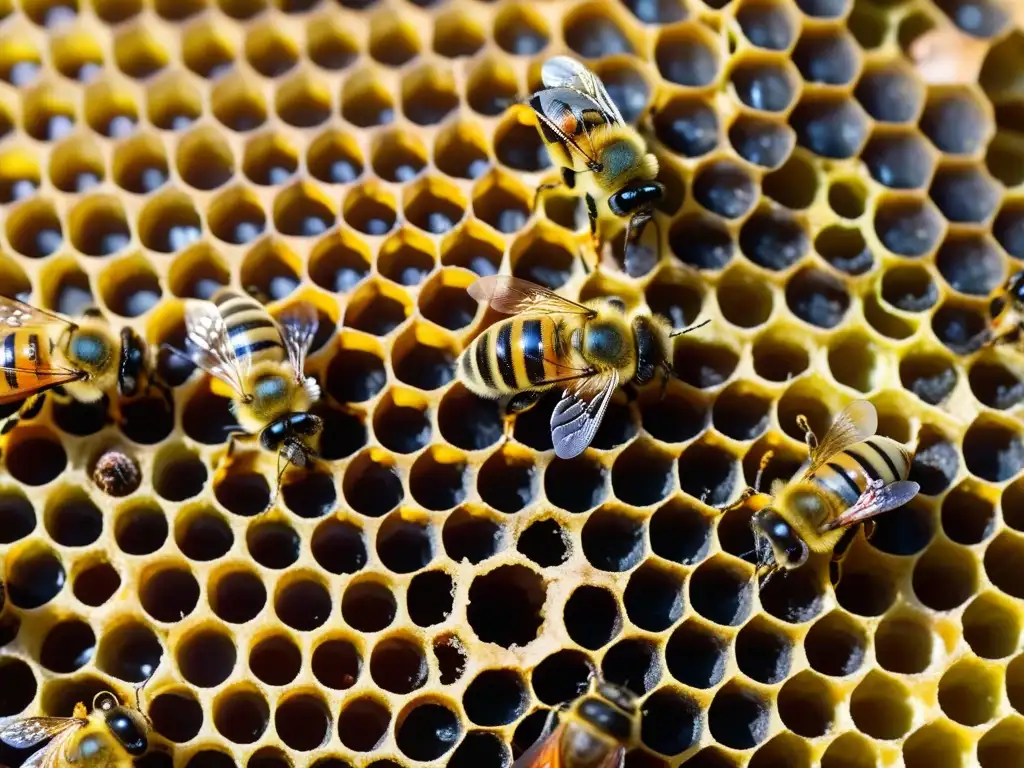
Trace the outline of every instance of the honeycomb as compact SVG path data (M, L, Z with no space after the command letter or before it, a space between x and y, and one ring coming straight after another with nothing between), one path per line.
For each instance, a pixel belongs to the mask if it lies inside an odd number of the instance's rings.
M316 305L322 323L308 367L324 387L322 457L311 471L290 470L270 512L275 457L250 451L224 462L231 412L206 379L164 352L157 367L173 388L173 415L153 393L119 406L51 402L5 437L0 495L0 572L9 592L0 627L0 716L65 715L104 688L131 702L137 682L154 731L143 767L506 768L538 735L549 709L580 694L593 671L641 696L641 726L626 767L1017 768L1024 766L1024 570L1024 365L1014 348L984 345L991 300L1024 260L1024 34L998 0L497 0L0 0L0 293L73 315L94 303L116 329L129 324L153 344L183 345L183 301L229 285L269 301L300 297ZM613 294L666 315L677 328L707 318L712 324L675 342L676 382L616 396L592 449L571 462L554 459L547 427L551 398L519 417L507 442L500 411L453 380L456 354L496 317L465 294L474 277L502 271L584 298ZM818 435L853 397L868 397L880 411L880 433L909 444L922 494L852 543L835 588L823 557L757 588L748 510L716 512L754 479L762 454L774 450L766 481L788 477L806 455L796 415L806 414ZM623 272L621 223L605 225L602 269L583 270L588 230L577 199L554 193L534 212L533 190L556 176L522 99L539 85L542 61L565 51L590 63L628 119L641 121L669 194ZM985 50L978 77L964 85L923 82L907 52L923 35L957 25ZM0 745L0 764L20 766L29 754ZM123 465L129 485L102 474Z

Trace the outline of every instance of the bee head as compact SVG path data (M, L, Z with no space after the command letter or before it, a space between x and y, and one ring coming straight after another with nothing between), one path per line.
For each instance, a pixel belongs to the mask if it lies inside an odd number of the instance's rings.
M130 755L137 756L142 755L148 747L148 741L146 735L146 728L139 714L125 706L121 705L115 696L109 692L99 692L94 699L93 707L96 712L100 713L107 728Z
M751 527L754 533L759 565L777 565L788 569L800 567L808 560L809 549L801 537L785 519L774 508L766 507L751 517Z

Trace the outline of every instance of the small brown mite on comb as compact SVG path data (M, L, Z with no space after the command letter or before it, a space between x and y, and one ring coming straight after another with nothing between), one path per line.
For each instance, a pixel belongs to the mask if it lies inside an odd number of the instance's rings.
M133 492L139 487L141 480L141 472L135 460L119 450L114 449L103 453L96 462L92 475L94 483L104 492L110 496L121 497L128 495Z

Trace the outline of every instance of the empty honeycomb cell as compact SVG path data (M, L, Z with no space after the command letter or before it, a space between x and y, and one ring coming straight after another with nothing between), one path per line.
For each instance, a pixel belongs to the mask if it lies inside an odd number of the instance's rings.
M6 230L9 243L20 254L34 259L43 258L56 252L63 245L64 237L63 228L52 203L37 198L20 206L8 216Z
M105 305L112 313L123 317L134 318L146 313L158 304L163 292L157 275L152 269L148 261L139 255L122 259L107 267L99 278L99 291Z
M152 699L147 709L147 713L151 720L155 731L173 743L184 743L193 739L200 732L204 719L203 707L186 688L179 691L162 693Z
M494 38L499 47L507 53L520 56L528 56L540 53L548 44L551 34L544 16L525 4L517 3L508 5L496 15L494 25Z
M277 570L285 569L296 562L299 556L300 540L298 533L286 523L269 521L255 523L247 530L246 541L249 554L256 563L266 568ZM317 543L317 537L326 535L320 533L322 527L316 530L311 547L318 564L330 571L324 560L331 562L329 557L323 558L316 553L321 550Z
M371 57L382 64L392 67L399 67L415 59L421 51L422 43L414 27L406 21L393 14L376 15L371 23L368 51Z
M0 658L0 680L3 684L4 696L0 698L0 713L4 716L11 716L19 714L30 704L36 695L38 684L31 668L26 662L20 659L5 655Z
M636 695L641 696L647 693L658 684L661 674L660 665L655 646L646 639L634 638L620 641L609 649L602 660L601 673L604 679L632 690Z
M664 659L668 673L677 681L692 688L707 689L716 686L724 678L728 661L728 644L719 637L717 632L698 621L690 619L679 626L670 636L664 650ZM740 656L739 641L737 639L737 660ZM741 661L740 668L745 670Z
M771 210L766 208L755 213L747 219L740 231L739 240L741 251L754 263L767 269L776 270L785 270L801 259L809 250L809 242L803 226L788 212L780 210Z
M404 211L406 219L416 226L433 234L444 234L453 228L464 216L467 203L456 186L435 178L428 178L418 182L406 191ZM397 276L390 275L381 267L382 273L404 284L410 284L404 273ZM421 277L413 282L418 283Z
M916 133L884 133L878 129L865 147L861 156L874 179L885 186L894 189L917 189L925 186L931 178L935 162L933 151Z
M530 568L520 565L504 565L475 577L469 587L469 600L467 615L470 627L481 641L494 643L507 648L514 644L524 646L535 638L543 620L542 610L546 595L546 585L542 578Z
M235 765L234 759L229 755L217 750L207 749L195 753L186 765L192 768L228 768Z
M349 585L345 590L341 604L341 614L346 623L358 632L375 632L384 629L392 623L397 611L397 604L391 591L386 585L372 580L363 580Z
M699 157L712 151L718 146L720 139L719 119L711 105L704 99L687 96L675 96L653 116L653 125L655 133L660 142L670 149L686 157Z
M500 668L499 670L485 670L470 682L463 695L463 706L470 721L477 725L488 727L506 725L520 718L524 713L528 700L524 682L517 672Z
M830 348L828 354L828 364L833 377L838 383L865 393L874 390L880 377L881 360L879 358L880 349L865 336L858 334L853 334L836 340Z
M702 167L696 174L693 183L693 193L696 200L709 211L728 219L737 219L748 213L756 200L756 192L753 179L741 165L728 160L718 160Z
M737 681L731 681L716 692L707 713L709 731L718 743L734 749L748 749L762 743L768 736L770 713L770 704L753 689Z
M1015 372L998 363L978 361L971 366L968 378L972 392L977 399L985 405L1000 410L1008 410L1024 399L1024 384Z
M190 559L203 562L215 560L225 555L232 548L234 540L233 533L227 521L212 508L200 506L180 515L176 521L175 532L175 540L182 553Z
M633 506L645 506L659 502L671 492L675 485L675 479L673 469L674 459L672 455L644 442L638 442L631 446L618 456L612 468L612 487L617 498Z
M403 80L402 99L402 109L406 117L416 125L426 126L439 123L459 105L459 99L451 72L428 66L408 74Z
M74 130L79 117L68 93L46 84L37 86L23 96L22 119L25 131L33 138L41 142L56 142L69 136ZM106 122L99 127L90 126L105 136ZM86 108L93 106L92 102L87 102ZM89 115L95 115L95 110L89 110Z
M51 431L36 427L23 427L11 433L5 448L6 457L5 462L7 470L16 481L31 486L41 486L53 481L64 471L67 463L67 455L60 441Z
M736 95L743 104L754 110L769 112L785 112L797 96L799 77L788 62L766 58L757 58L746 61L740 61L733 68L730 74L730 82Z
M176 653L179 670L187 682L200 688L212 688L218 686L229 678L237 662L237 654L234 642L228 634L218 629L210 627L198 630L182 638L177 645Z
M520 183L509 175L496 170L486 176L474 187L472 204L474 214L499 232L506 234L512 234L524 227L531 213L530 192ZM474 270L479 272L488 268L479 262ZM473 268L474 264L470 262L469 267Z
M618 59L596 64L595 72L601 79L609 95L618 107L625 120L632 123L639 121L646 111L651 94L651 88L643 73L633 65L631 60Z
M790 155L795 145L795 133L789 126L780 124L771 119L755 115L740 114L733 122L728 131L729 141L738 154L749 162L773 170L781 166Z
M948 221L955 223L981 223L992 215L999 201L1000 193L993 180L979 169L973 168L948 168L939 170L932 183L930 195Z
M927 268L922 265L894 266L883 273L881 285L881 298L897 309L910 312L921 312L929 309L937 303L939 296L937 285Z
M392 362L396 378L404 383L422 390L434 390L447 384L454 378L454 366L458 353L449 339L438 335L429 327L420 325L399 336L395 343Z
M250 671L263 683L273 686L285 686L292 682L298 675L302 662L302 654L291 638L283 634L270 634L256 642L249 652L248 663Z
M944 222L936 208L930 203L909 199L884 199L880 201L875 214L875 230L883 245L894 253L905 256L923 256L934 248L944 231Z
M1021 622L1015 612L1013 602L993 592L985 592L976 597L963 613L962 620L964 638L976 655L982 658L993 659L1005 658L1016 650L1021 631Z
M50 156L49 167L49 176L52 182L60 191L68 193L83 193L100 184L105 177L105 161L98 143L91 137L84 135L70 137L57 145ZM20 195L17 191L24 188L24 177L30 178L29 184L35 187L39 185L38 170L33 162L31 168L16 169L16 165L25 165L27 158L20 158L16 153L5 158L11 185L7 202L11 202Z
M833 225L822 230L816 237L814 242L815 250L837 269L852 275L859 275L870 271L874 265L874 258L860 230Z
M112 176L116 184L123 189L134 194L145 194L154 191L166 183L169 177L169 166L165 150L159 138L148 133L140 133L125 141L119 142L112 153Z
M573 641L584 648L595 650L608 644L621 631L622 621L615 597L603 587L584 585L576 588L568 599L564 607L563 618L566 630Z
M118 68L129 77L141 80L147 78L168 66L170 59L168 51L158 39L150 24L145 21L140 21L123 25L115 35L113 41L113 55Z
M850 305L850 298L842 281L831 274L815 268L806 268L795 275L787 284L786 293L787 305L796 317L819 328L829 329L837 327L842 321Z
M322 124L330 117L332 110L330 91L327 82L308 71L291 76L276 89L275 111L286 124L299 128L312 128Z
M311 20L306 28L306 53L312 63L323 69L331 71L344 69L357 59L359 52L359 44L341 20L326 14Z
M327 196L314 186L307 184L298 184L282 192L275 201L273 216L275 228L282 234L299 237L316 237L335 226L337 214ZM249 221L240 221L234 229L245 227L245 234L252 236L247 239L254 239L263 229L262 211L255 209L246 217ZM236 201L231 207L233 215L237 217L245 216L244 207ZM215 202L210 209L211 229L214 224L213 217L216 211Z
M185 130L202 116L203 110L202 96L184 74L162 77L148 89L146 96L147 113L151 124L163 130L174 131Z
M245 517L254 516L266 510L270 500L270 487L265 477L254 471L245 471L240 468L216 478L214 482L214 492L218 502L231 513Z
M907 738L903 745L903 757L906 768L923 768L927 766L941 766L945 768L957 768L964 764L964 747L962 739L952 727L940 721L925 725Z
M970 426L964 436L963 448L966 465L969 471L983 479L995 482L1002 482L1010 479L1019 472L1024 463L1024 444L1017 424L1005 421L994 416L982 415Z
M286 746L300 752L307 752L323 746L330 737L331 719L327 704L318 696L307 694L299 694L285 700L278 705L274 717L276 731Z
M68 217L68 226L71 243L80 251L86 255L99 257L113 254L126 248L131 243L131 233L124 208L116 198L104 195L84 198L70 210Z
M406 711L400 714L396 720L396 742L400 751L409 758L419 761L436 760L451 750L459 740L461 733L459 718L450 707L432 700L422 699L411 703Z
M250 28L246 37L244 48L246 58L253 68L266 78L274 78L285 74L297 64L299 56L298 46L295 41L280 29L269 23L261 23Z
M954 541L966 545L973 545L983 541L996 530L997 524L994 494L982 484L971 481L966 481L949 493L943 501L941 515L942 527L947 536Z
M1001 680L997 671L976 660L961 660L946 670L939 682L938 691L939 704L945 714L956 722L969 726L976 726L989 721L996 715L1000 694Z
M497 553L504 545L506 536L503 526L488 517L474 515L461 508L449 514L445 521L442 533L442 542L446 553L450 559L457 563L466 560L474 564L481 562Z
M376 185L364 185L349 192L345 199L342 214L348 224L363 233L377 236L387 234L395 225L397 216L395 199L386 190Z
M880 672L872 670L858 685L850 698L850 713L858 730L871 737L883 740L899 739L907 734L912 726L913 713L909 699L910 695L906 688L898 681Z
M473 111L485 116L497 116L517 101L517 84L515 74L509 67L506 61L485 57L471 70L466 88L466 102Z
M235 173L235 159L229 145L220 134L211 128L200 128L185 135L180 141L176 155L176 166L182 179L191 186L201 190L213 190L229 182Z
M37 517L31 501L24 495L21 489L5 488L0 496L0 543L9 544L28 536L37 527Z
M827 681L808 669L789 679L779 691L778 704L779 713L783 723L796 734L809 738L816 738L827 734L834 725L836 717L835 706Z
M56 490L50 498L48 507L44 512L44 524L48 534L57 544L67 547L79 547L91 544L99 538L103 528L102 515L99 509L81 489L64 488Z
M224 258L211 245L204 243L199 243L176 255L169 269L168 282L172 294L182 298L210 299L219 288L228 284L230 280L229 270Z
M161 497L170 501L179 502L195 496L200 493L206 482L208 474L206 467L196 454L179 445L167 448L162 451L154 465L153 474L153 484L156 491Z
M608 494L608 471L599 463L585 454L571 460L556 459L549 464L544 474L544 485L545 497L554 505L575 513L583 512L602 503Z
M645 397L641 403L641 417L643 426L646 432L657 440L668 443L680 443L695 437L707 426L708 416L706 405L699 401L690 393L677 386L668 384L663 392L659 392L657 397Z
M234 63L237 59L237 42L229 38L232 29L226 25L219 25L212 20L204 20L189 26L187 35L183 36L181 56L184 64L193 72L203 78L214 80L219 78L234 67Z
M96 654L96 664L99 670L120 679L135 683L140 683L146 680L153 674L160 663L164 651L155 633L146 625L132 621L120 623L113 632L108 632L101 638Z
M699 22L686 22L660 30L654 52L655 62L661 75L667 80L678 85L692 87L703 87L711 85L718 77L722 67L720 45L710 28Z
M283 587L279 587L274 598L274 610L278 617L288 626L301 632L308 632L321 626L329 618L332 608L331 598L326 586L312 578L299 576Z
M138 231L142 244L148 249L164 254L173 253L184 249L200 240L202 233L200 215L187 195L181 191L169 189L151 198L138 215Z
M766 322L772 313L773 305L773 297L767 283L756 275L752 269L736 268L724 275L718 287L719 304L727 321L741 328L754 328ZM756 232L752 234L748 231L747 237L757 239ZM756 243L758 252L764 252L761 247L763 243ZM742 300L725 300L726 295ZM726 376L712 383L717 384L725 380ZM755 245L748 242L751 248Z
M811 206L817 196L818 188L818 179L817 172L804 154L798 153L792 156L779 168L765 176L762 184L765 195L781 205L794 210L802 210Z
M633 572L623 594L623 599L627 616L634 625L642 629L653 632L659 632L669 628L682 617L684 609L683 600L683 582L675 573L652 564L645 564Z
M455 587L452 577L443 571L429 571L415 575L410 582L407 594L407 606L410 618L417 626L425 627L443 623L453 612Z
M83 568L73 575L73 592L76 598L85 605L97 607L107 602L118 590L121 584L121 579L118 573L108 562L97 562Z
M700 615L717 624L729 626L737 626L745 621L749 615L752 607L752 584L742 568L724 557L716 557L702 563L694 572L689 581L689 602Z
M267 602L267 593L266 588L259 576L251 571L239 569L226 571L216 575L208 586L207 592L212 610L218 617L231 624L244 624L254 619L261 613Z
M947 154L968 155L978 152L992 133L991 119L985 108L971 91L964 90L946 90L930 94L920 121L920 128L939 150Z
M11 35L4 40L4 51L0 55L0 78L16 87L25 87L34 83L40 74L41 66L40 52L32 42L25 37ZM73 78L74 74L67 74L68 69L78 70L66 66L66 53L63 57L57 54L64 51L66 47L75 47L62 40L52 43L54 64L61 73Z
M859 81L855 90L855 96L870 116L881 122L892 123L908 123L914 121L921 112L925 94L918 76L900 63L893 63L869 69Z
M516 171L536 172L548 168L551 164L551 159L539 133L532 124L523 122L524 116L520 110L499 125L495 132L493 140L496 158L504 165Z
M796 30L799 23L786 3L775 0L750 0L741 4L736 11L736 19L744 35L751 44L760 48L781 51L788 49L796 38Z
M189 570L170 565L154 566L152 570L144 574L139 585L139 594L141 605L148 614L158 621L168 623L176 622L191 614L197 605L200 593L199 584Z
M944 303L932 317L932 329L934 333L943 344L957 354L966 354L976 351L983 346L987 338L988 328L987 313L982 309L969 305L962 304L953 299Z
M1024 731L1021 727L1019 720L1012 718L1007 718L992 728L979 740L977 748L978 759L982 768L995 768L1000 765L1018 767L1024 744Z
M241 167L246 177L253 182L260 185L277 185L287 182L298 168L298 151L284 134L272 131L268 131L252 138L245 144ZM307 166L311 174L318 179L329 182L336 181L332 174L336 163L345 161L336 157L334 139L337 134L328 133L314 141L310 146L307 157ZM343 166L338 166L339 171L343 171Z
M210 93L210 104L214 117L229 129L240 133L249 131L259 127L267 121L268 113L266 104L260 88L256 82L238 72L232 72L218 80Z
M78 619L70 618L62 621L51 628L43 641L39 654L40 663L49 670L63 674L72 673L89 663L93 657L96 645L95 633L88 623Z
M258 741L268 726L270 719L270 707L264 696L256 689L245 685L234 687L218 695L213 704L213 719L217 731L229 741L238 744L250 744Z
M913 589L919 600L925 605L938 611L951 610L963 604L977 589L977 570L974 558L970 556L966 550L949 545L935 544L915 563L913 578Z
M630 37L631 25L627 25L628 19L613 6L596 3L585 3L574 8L563 18L563 35L566 42L571 49L582 57L590 59L623 54L631 54L635 52L637 45Z
M388 516L378 530L376 545L376 552L382 564L389 570L395 573L408 573L424 568L434 557L434 547L431 532L427 526L405 520L395 516Z
M798 143L821 157L835 159L846 159L858 154L867 136L869 127L868 117L856 102L848 97L827 94L807 93L790 115L790 124L796 132Z

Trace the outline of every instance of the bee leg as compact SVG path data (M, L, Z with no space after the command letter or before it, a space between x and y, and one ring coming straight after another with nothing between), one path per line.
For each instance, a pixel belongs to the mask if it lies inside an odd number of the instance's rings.
M758 489L751 487L747 487L742 493L738 499L730 504L723 506L712 506L723 515L741 507L751 498L759 493ZM707 491L703 495L706 499Z
M804 432L805 440L811 454L818 449L818 440L811 427L808 420L805 415L799 414L796 418L796 422L799 428Z
M600 253L600 240L597 229L598 217L596 202L588 192L585 197L588 215L591 240L595 252Z
M564 186L564 182L560 180L556 182L551 182L540 185L537 189L534 200L533 208L533 212L535 215L540 207L544 194L551 190L560 188Z
M534 406L544 393L543 391L524 391L513 396L505 403L504 436L505 441L511 439L515 422L515 415L526 411Z
M757 474L755 478L755 482L753 489L756 493L760 493L761 484L764 472L774 455L774 451L772 449L768 449L761 457Z
M39 393L26 398L23 402L20 408L0 422L0 436L8 434L20 421L35 418L41 411L46 399L46 393Z

